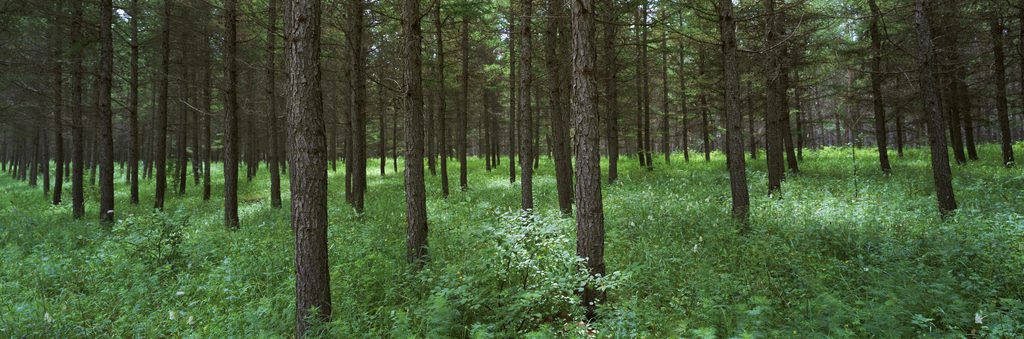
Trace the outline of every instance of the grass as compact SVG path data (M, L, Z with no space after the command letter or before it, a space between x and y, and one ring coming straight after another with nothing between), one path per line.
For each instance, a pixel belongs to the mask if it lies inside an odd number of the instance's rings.
M806 151L800 174L788 176L781 197L766 197L764 158L748 162L753 232L742 237L729 217L730 203L724 155L714 154L711 162L683 160L680 153L650 173L631 158L622 158L618 183L604 186L607 275L598 281L609 294L596 319L586 323L572 293L589 278L577 271L573 220L558 215L553 166L545 157L535 181L537 211L531 219L518 214L519 184L509 184L506 158L499 170L484 172L482 159L470 159L470 190L441 199L439 177L427 177L431 263L415 275L405 265L403 174L379 176L371 159L365 213L357 214L344 203L343 172L330 172L329 235L333 321L323 326L328 337L741 338L953 337L960 338L1006 338L1024 336L1024 239L1024 172L1000 167L998 146L982 145L979 161L952 167L959 208L952 221L940 222L933 191L927 149L908 150L903 158L893 157L893 176L878 171L874 150L841 148ZM294 328L294 275L287 192L283 211L269 208L269 183L265 170L253 182L240 181L242 229L224 232L218 179L211 201L202 201L200 188L189 186L186 195L169 194L164 214L151 211L153 183L143 180L141 206L130 206L123 181L117 182L117 224L108 231L99 226L96 188L87 188L87 218L73 221L69 205L51 206L38 189L4 175L0 180L0 285L0 337L153 337L228 338L293 337ZM453 180L459 164L451 162ZM223 177L216 166L213 178Z

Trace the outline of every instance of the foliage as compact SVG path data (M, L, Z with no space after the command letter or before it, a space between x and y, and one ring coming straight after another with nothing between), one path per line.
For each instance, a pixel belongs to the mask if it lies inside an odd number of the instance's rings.
M829 148L806 152L801 174L786 178L781 199L764 195L764 162L750 162L748 170L752 191L752 232L742 237L729 217L728 182L722 154L715 153L711 162L684 162L678 153L672 164L649 172L627 157L620 165L619 183L605 187L607 270L620 272L600 280L608 286L608 299L593 320L584 319L574 292L586 279L575 256L573 221L558 214L551 164L543 161L537 177L537 210L530 214L511 211L518 205L518 186L509 184L505 171L484 172L481 159L471 161L470 190L441 199L436 176L427 179L431 261L420 273L409 272L405 259L402 175L370 176L366 212L356 215L342 198L343 173L330 173L330 257L334 320L320 325L324 337L620 338L937 337L1006 338L1024 335L1022 292L1024 261L1024 176L1021 169L1003 169L996 145L982 145L980 161L952 168L961 208L948 223L938 218L926 149L909 149L902 158L894 158L892 176L873 169L878 153L872 149ZM85 220L71 220L68 205L51 206L38 190L4 176L0 186L7 200L0 212L0 337L288 337L294 333L293 247L287 210L272 210L265 198L270 186L262 176L240 186L242 229L230 233L222 229L219 200L200 201L198 188L167 201L176 210L157 213L144 206L128 206L126 193L117 191L118 223L106 231L90 212ZM152 182L144 179L142 197L152 196Z

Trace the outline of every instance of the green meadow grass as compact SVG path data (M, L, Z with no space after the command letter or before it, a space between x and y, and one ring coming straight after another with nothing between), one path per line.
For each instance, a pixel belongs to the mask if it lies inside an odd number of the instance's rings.
M344 201L344 172L329 173L329 238L333 321L323 325L326 337L583 338L833 338L900 337L1006 338L1024 336L1024 172L1000 166L998 146L982 145L979 161L953 166L953 182L960 208L948 223L938 219L927 149L909 149L904 157L892 157L893 176L880 173L873 149L831 148L806 152L799 174L787 176L781 195L767 196L764 158L748 162L753 231L743 236L729 217L730 199L724 155L687 162L677 153L669 166L658 160L650 173L632 158L621 158L619 182L604 186L607 276L593 281L578 271L573 220L559 214L552 163L545 157L535 179L536 209L531 217L518 213L519 185L509 183L507 163L488 173L482 159L470 158L469 190L460 192L456 184L447 200L441 198L439 177L427 176L430 264L416 274L406 267L403 174L390 172L380 177L375 160L370 160L365 212L357 215ZM38 188L2 175L0 181L0 337L280 338L294 336L293 238L290 233L287 180L283 184L285 209L270 209L268 173L262 169L255 181L239 181L241 229L231 233L223 229L221 171L214 166L213 200L201 201L201 188L189 185L186 195L168 194L164 214L152 211L153 181L142 180L142 205L130 206L122 172L117 177L116 224L108 230L98 224L98 188L87 187L87 218L72 221L69 205L51 206ZM572 292L588 281L599 284L608 294L595 320L585 320ZM458 162L450 162L452 182L457 182Z

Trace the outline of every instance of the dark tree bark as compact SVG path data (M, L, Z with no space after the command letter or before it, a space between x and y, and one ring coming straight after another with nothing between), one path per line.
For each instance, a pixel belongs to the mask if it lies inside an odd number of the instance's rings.
M577 178L575 189L577 200L576 228L577 237L576 256L586 258L585 264L588 272L593 277L605 276L604 246L604 220L600 176L600 156L599 149L600 133L598 124L596 98L597 93L594 39L594 8L591 0L571 1L573 84L572 90L573 124L575 131L574 152L577 163L575 174ZM581 293L581 303L587 310L588 317L594 318L599 301L604 298L603 293L589 283Z
M233 230L240 228L237 197L239 156L238 133L237 72L236 58L237 52L237 25L236 0L225 0L226 35L224 50L226 87L224 91L225 95L225 121L224 156L224 220L226 229ZM298 239L295 245L298 246Z
M551 147L554 160L557 192L559 209L564 215L571 215L573 199L573 176L568 119L567 84L566 73L568 57L567 53L568 36L565 3L559 0L548 0L547 17L548 22L545 33L545 51L548 74L549 102L548 106L551 122Z
M757 140L755 126L755 110L753 104L753 99L754 93L752 87L752 80L747 80L747 91L746 102L748 117L748 127L749 141L750 155L751 159L756 159L758 154L757 145Z
M447 165L449 152L447 131L446 104L446 93L444 69L445 69L444 49L441 10L440 0L435 10L435 20L437 52L437 72L438 76L437 103L438 144L440 163L442 197L446 198L450 195L449 180Z
M288 2L289 7L286 32L288 48L287 61L289 73L288 108L290 181L292 224L295 236L296 338L302 338L308 335L318 337L323 333L313 333L313 323L330 323L332 311L328 257L327 172L326 135L321 93L320 48L320 0L294 0Z
M379 140L378 144L379 168L379 172L382 177L386 175L387 154L386 123L386 113L387 108L384 102L384 95L378 95L379 119Z
M766 112L766 153L768 176L768 190L770 194L781 190L781 182L785 172L783 129L789 124L784 124L784 116L781 111L781 101L785 98L780 98L778 89L781 85L782 79L781 51L778 47L781 43L779 18L775 8L775 0L764 0L766 16L765 43L769 48L765 54L765 89L767 93Z
M640 74L646 74L647 71L645 63L640 60L636 60L635 65L636 73L634 77L636 82L634 90L636 97L636 118L635 122L637 143L636 153L638 158L638 162L641 167L647 167L646 160L644 153L646 149L644 142L643 115L644 101L643 97L645 93L643 90L644 86L644 77ZM634 29L636 33L635 41L636 47L635 57L639 59L645 57L643 50L645 43L643 39L644 35L641 31L643 27L641 20L641 14L639 11L635 13L634 24Z
M887 150L887 137L885 111L882 95L882 85L884 80L881 68L882 51L881 50L881 42L883 38L880 33L878 27L878 23L881 18L881 13L876 3L876 0L869 0L869 4L872 16L870 20L869 29L872 49L871 74L871 81L875 127L876 142L879 158L879 163L881 170L885 173L891 173Z
M963 126L964 132L965 143L968 159L972 161L978 160L976 142L973 124L972 111L970 96L970 92L965 82L961 80L956 82L960 92L964 94L959 97L958 103L960 107L961 115L961 122Z
M607 54L605 67L607 74L604 78L605 95L604 93L606 111L604 119L606 124L606 140L609 163L608 172L608 183L612 184L617 180L618 174L619 144L619 128L618 75L618 60L615 40L618 35L618 9L615 0L602 0L606 15L604 22L604 36L603 49Z
M664 36L662 43L662 110L661 135L661 145L665 160L666 165L671 163L671 152L669 140L670 140L670 120L669 103L668 80L668 61L667 36Z
M83 134L84 116L82 99L83 93L82 84L83 80L82 57L82 51L84 44L82 34L82 5L81 0L72 0L71 44L72 52L71 59L72 77L71 81L72 93L72 135L74 146L72 158L73 165L72 182L72 200L73 218L78 219L84 216L85 212L84 205L84 182L83 178L85 165L84 152L87 143Z
M207 39L205 46L203 81L203 134L204 144L203 159L204 165L203 178L203 200L206 201L211 198L211 165L213 156L212 149L212 92L213 88L212 83L212 49Z
M957 208L952 185L948 151L946 143L944 120L939 104L933 72L934 58L929 20L927 0L915 0L916 35L920 49L918 58L920 74L921 90L923 97L926 122L928 127L929 143L931 150L931 160L934 182L941 215L945 219L951 215Z
M268 158L271 183L271 188L270 199L272 208L282 208L281 196L280 169L278 162L279 148L278 139L277 96L275 92L276 76L275 67L276 69L275 56L276 42L277 0L269 0L267 35L267 53L266 86L268 121L269 123L270 149L268 153Z
M142 14L138 7L138 0L132 0L131 4L130 33L131 58L130 65L131 69L130 80L129 103L129 143L128 168L128 179L130 187L130 205L138 205L140 201L139 195L138 168L139 159L138 104L139 79L138 74L139 47L138 30L138 16Z
M994 61L993 64L993 74L996 91L996 106L997 110L1000 135L1000 143L1002 154L1002 161L1005 167L1010 168L1014 166L1015 161L1012 147L1006 93L1005 66L1005 60L1003 48L1003 27L1002 22L998 15L993 15L989 23L993 46Z
M64 152L63 121L63 63L64 51L63 47L64 41L60 25L53 25L55 43L54 55L55 64L54 75L54 109L53 113L55 158L55 162L54 184L52 202L53 205L58 205L62 203L62 193L63 189L65 156ZM63 1L59 1L58 4L63 6Z
M459 110L458 133L456 137L457 156L460 164L460 175L459 180L460 190L464 191L468 190L468 121L470 118L468 93L469 89L470 62L469 19L468 14L463 14L460 46L462 57L461 61L462 71L460 78L462 85L462 90L460 91Z
M178 195L182 196L186 193L188 161L188 150L187 146L188 136L190 109L188 102L191 98L190 85L191 80L190 77L189 66L187 62L189 55L189 44L188 35L183 32L181 37L182 53L181 57L182 63L181 72L180 76L182 80L178 85L180 106L179 114L177 150L178 154L175 182L178 186Z
M98 100L99 108L100 145L99 154L100 218L107 226L114 221L114 185L113 114L111 104L111 93L113 81L113 40L111 28L113 17L113 7L112 0L100 0L99 22L101 51L99 77L99 96Z
M350 132L351 158L346 160L346 164L351 163L352 196L348 200L358 213L362 213L364 209L364 198L367 185L366 178L367 159L366 150L366 75L365 71L366 55L366 49L363 41L365 0L352 0L350 6L348 40L351 58L349 66L352 93L351 98L352 102L350 114L351 126Z
M518 91L518 81L516 68L518 59L515 48L518 43L516 36L518 32L516 25L517 20L514 5L510 5L508 17L509 27L509 40L508 44L509 52L509 62L510 66L509 77L510 82L509 87L509 108L510 106L508 139L509 149L509 180L511 185L516 182L516 167L518 164L516 160L516 154L518 145L517 140L517 110L518 100L517 95Z
M533 88L531 76L532 71L531 44L531 19L534 13L531 0L519 0L518 3L520 7L518 29L519 48L524 52L519 54L518 64L522 68L518 75L518 84L519 96L518 109L520 113L519 122L519 159L521 175L521 210L530 210L534 209L533 188L533 159L535 155L531 144L533 139L533 117L531 103L531 96Z
M426 193L424 181L423 151L424 147L423 129L410 127L423 125L423 96L421 82L421 20L418 0L402 0L402 27L404 71L405 129L404 141L406 146L405 165L405 191L407 234L407 257L410 264L422 265L427 255L427 240L428 224L426 206Z
M783 44L780 48L782 49L782 68L780 72L781 80L777 88L781 112L783 119L781 125L787 164L787 168L793 173L798 173L799 169L792 134L792 129L790 121L788 94L790 79L789 80L790 62L787 50L787 45Z
M155 116L155 144L153 165L155 170L156 181L155 186L154 208L162 211L164 207L164 202L167 183L166 181L167 125L169 87L170 53L171 27L171 1L165 1L164 8L164 24L161 45L161 63L158 106L158 110Z
M682 124L681 146L683 150L684 161L689 162L689 121L689 114L688 110L689 106L689 98L687 94L686 80L685 76L686 72L685 67L685 57L683 57L681 50L680 61L680 69L679 74L681 110ZM682 41L680 41L680 46L683 46Z
M719 20L723 54L724 78L726 115L727 163L730 175L730 183L732 203L732 217L747 227L749 212L749 196L746 177L742 129L742 113L739 108L739 75L737 57L737 43L735 33L735 20L733 16L732 0L719 0Z
M40 136L41 158L38 160L43 179L43 194L45 198L49 195L50 183L49 164L50 160L48 138L48 131L43 127Z
M649 1L644 0L642 4L642 22L640 28L642 32L641 45L642 90L643 108L643 154L648 172L653 170L653 158L652 153L653 149L651 136L650 97L650 89L648 47L649 28L647 30L649 10Z

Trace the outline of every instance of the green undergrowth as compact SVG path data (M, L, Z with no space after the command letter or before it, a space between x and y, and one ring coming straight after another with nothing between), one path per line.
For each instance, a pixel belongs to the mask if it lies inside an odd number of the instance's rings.
M365 213L357 214L344 202L344 173L329 173L329 251L333 320L322 325L324 337L445 338L844 338L887 337L1014 338L1024 334L1024 172L1000 166L997 146L982 145L979 161L953 166L954 187L960 207L948 222L938 219L927 149L908 149L904 157L891 156L893 175L878 171L875 150L842 148L805 151L800 173L787 175L781 194L767 196L764 159L748 160L748 180L751 190L751 230L743 235L729 217L730 197L724 156L715 152L711 162L674 155L670 166L656 159L653 172L637 165L634 158L621 158L619 182L604 186L607 276L594 280L578 270L573 220L558 213L552 162L544 157L535 181L537 208L531 215L518 212L519 185L509 182L507 158L495 171L485 172L483 159L471 159L468 191L453 185L450 197L441 198L439 177L427 175L430 261L420 272L411 272L405 262L404 186L402 172L380 176L371 160ZM72 221L69 205L51 206L38 188L3 176L0 181L0 337L278 338L294 336L294 277L287 186L282 210L270 209L268 173L261 171L255 180L240 182L241 230L223 231L221 185L214 182L212 201L204 201L190 177L186 194L169 193L164 213L152 211L153 180L142 180L142 205L130 207L124 181L117 182L116 223L107 228L99 225L95 187L87 188L87 217ZM574 293L587 281L602 287L608 296L593 319L586 319ZM453 183L458 183L458 162L450 162Z

